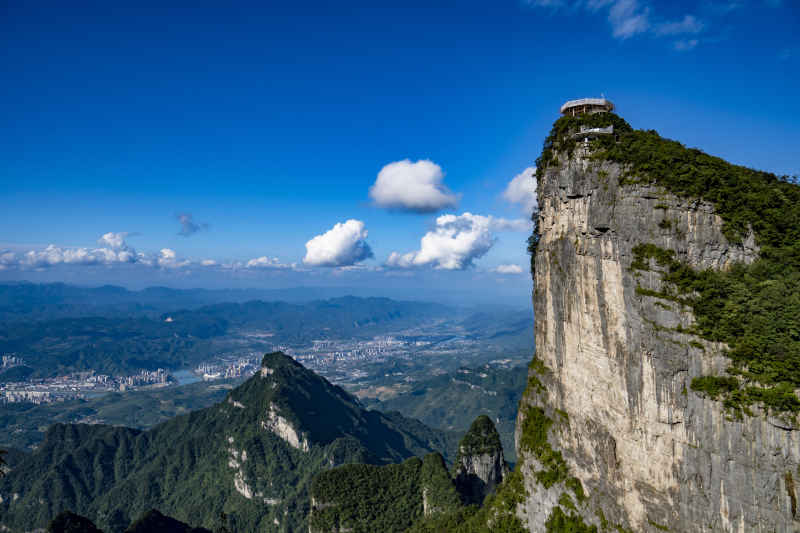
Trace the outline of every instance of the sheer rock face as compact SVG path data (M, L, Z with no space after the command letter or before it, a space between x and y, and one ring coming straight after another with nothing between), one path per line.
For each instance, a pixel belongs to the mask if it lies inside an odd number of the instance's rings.
M576 510L587 524L619 526L638 532L656 532L668 527L671 532L800 532L800 516L797 503L800 456L800 430L760 415L734 421L719 403L699 396L690 389L692 378L709 373L722 373L730 363L721 353L724 347L674 330L692 323L691 311L674 303L638 294L636 288L661 289L659 272L631 272L632 247L645 242L676 251L676 257L698 268L724 268L736 261L752 262L759 252L752 236L739 245L727 241L722 232L723 223L710 204L679 198L651 185L617 185L621 169L616 164L591 160L582 147L570 157L560 153L560 166L548 168L538 185L540 208L540 242L536 252L534 305L537 357L547 368L530 371L544 387L528 387L517 419L517 451L527 495L517 511L531 532L540 532L562 493L570 493L564 479L545 489L534 473L545 468L521 443L527 408L538 406L553 423L546 436L553 449L561 452L571 475L579 479L588 498Z
M458 457L456 463L455 480L456 488L467 504L481 504L486 496L493 492L502 481L508 470L499 436L493 423L487 416L483 415L475 420L467 433L460 443Z

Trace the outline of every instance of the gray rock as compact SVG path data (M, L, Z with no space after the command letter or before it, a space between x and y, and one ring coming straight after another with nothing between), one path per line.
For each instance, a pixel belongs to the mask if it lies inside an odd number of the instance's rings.
M460 443L455 468L455 480L456 488L466 504L481 504L487 495L492 494L508 472L508 466L504 459L503 451L499 436L494 425L489 417L481 414L472 424L469 430Z
M531 453L520 448L521 429L525 421L526 406L538 406L554 421L559 413L567 415L547 433L552 448L561 452L571 474L580 480L588 499L576 511L588 523L600 526L603 521L635 531L710 532L800 532L797 498L800 458L800 434L794 425L761 415L733 420L719 403L695 394L690 387L692 378L713 372L722 373L730 364L723 354L724 346L675 331L676 326L688 326L694 321L690 310L675 303L636 293L637 286L658 291L662 286L659 272L631 272L632 247L645 242L676 251L676 257L698 268L724 269L734 262L752 262L759 252L752 234L741 243L730 243L722 233L723 221L707 203L679 198L655 186L618 184L620 165L592 160L582 147L570 157L560 153L560 166L548 168L538 186L540 240L535 259L535 289L533 297L537 356L549 370L541 375L532 370L544 387L543 393L530 388L523 399L517 422L517 451L527 495L517 512L532 533L546 530L544 524L566 488L563 482L544 489L533 474L542 467ZM665 218L670 221L669 227L658 226Z

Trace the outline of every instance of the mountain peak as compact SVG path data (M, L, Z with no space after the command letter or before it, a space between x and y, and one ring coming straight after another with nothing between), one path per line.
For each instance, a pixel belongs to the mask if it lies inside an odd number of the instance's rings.
M301 364L297 362L291 357L280 351L275 351L264 355L261 364L262 369L265 368L276 369L285 367L304 368Z
M494 491L501 482L509 470L504 458L502 446L499 435L491 419L485 415L480 415L472 424L460 443L456 462L455 481L458 492L462 495L466 503L473 503L480 504L488 494Z
M264 356L260 372L229 393L227 403L247 414L249 421L255 416L259 426L274 433L297 449L308 451L312 443L326 445L345 434L352 433L352 427L365 424L362 410L357 400L342 389L306 368L282 352L272 352Z
M499 435L493 422L487 415L480 415L474 420L469 429L462 439L459 445L459 455L474 455L491 454L495 453L499 450L502 454L502 446Z

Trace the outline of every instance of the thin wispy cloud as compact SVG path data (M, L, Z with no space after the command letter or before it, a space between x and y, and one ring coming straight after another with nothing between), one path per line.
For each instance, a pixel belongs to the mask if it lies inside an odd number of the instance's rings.
M698 45L699 41L696 39L680 39L682 40L675 41L673 45L674 49L678 51L689 51L693 49Z
M176 215L176 219L180 222L181 227L177 235L188 237L197 233L208 229L209 225L206 223L199 223L195 222L191 213L184 212Z
M683 20L659 24L655 29L656 35L663 35L668 36L686 34L696 34L701 32L704 28L704 23L692 15L685 15Z
M649 18L649 8L643 6L636 0L617 0L611 4L608 15L608 19L612 29L612 34L615 38L626 39L649 30L651 26Z
M706 24L693 14L686 14L678 20L665 20L659 16L651 2L635 0L530 0L524 3L532 7L549 9L553 11L565 10L570 11L584 11L588 13L597 15L604 14L609 24L612 37L623 41L638 36L648 35L652 37L663 38L701 34L706 28ZM681 50L688 50L698 45L699 39L680 39L673 43L673 48Z
M518 265L514 264L502 264L490 270L493 272L498 274L507 275L516 275L521 274L524 272L523 268Z

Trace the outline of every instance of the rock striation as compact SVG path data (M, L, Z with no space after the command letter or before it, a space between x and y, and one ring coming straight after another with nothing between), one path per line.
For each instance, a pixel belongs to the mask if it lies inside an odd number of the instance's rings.
M675 253L677 258L697 269L725 269L735 262L751 263L760 253L752 234L735 244L723 234L723 221L710 203L676 196L661 188L628 178L624 166L594 156L592 145L580 142L572 152L555 150L557 161L538 175L538 240L534 260L534 296L536 357L531 365L528 387L519 407L516 436L517 452L526 493L516 512L530 532L560 531L553 526L571 521L602 530L649 532L800 532L797 498L800 458L800 433L793 424L763 415L732 417L721 404L691 390L692 378L712 373L721 374L730 366L723 344L710 342L685 332L694 320L689 308L648 295L663 289L657 265L650 271L633 271L634 246L648 242Z
M466 504L475 504L480 505L486 497L493 492L502 481L509 470L504 457L503 450L499 435L491 419L485 415L480 415L472 424L459 445L458 454L455 466L455 482L456 488Z

